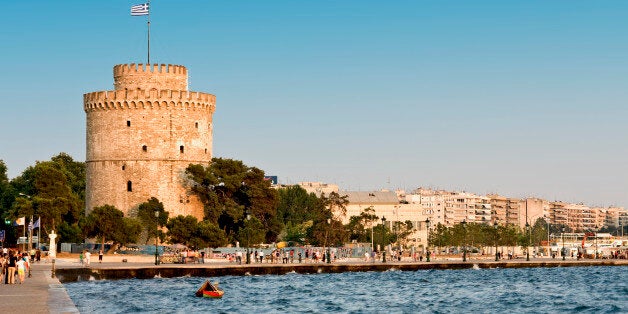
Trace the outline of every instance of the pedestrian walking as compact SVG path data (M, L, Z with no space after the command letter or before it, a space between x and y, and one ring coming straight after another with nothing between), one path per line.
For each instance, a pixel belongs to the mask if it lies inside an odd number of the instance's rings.
M99 263L102 263L103 257L103 251L102 248L99 252L99 257L98 255Z
M85 260L86 266L90 266L91 258L91 254L89 250L87 250L85 254Z

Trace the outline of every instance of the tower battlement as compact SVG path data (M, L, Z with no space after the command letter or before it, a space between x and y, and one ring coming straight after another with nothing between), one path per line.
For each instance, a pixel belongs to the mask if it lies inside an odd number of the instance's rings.
M102 91L88 93L84 94L84 111L95 110L120 109L144 108L148 107L153 108L157 107L169 109L179 107L209 109L213 112L216 100L214 95L206 93L200 92L169 90L147 90L138 89L134 90Z
M180 65L164 64L138 64L133 63L116 65L113 67L114 85L114 90L137 89L167 89L188 90L188 73L186 68Z

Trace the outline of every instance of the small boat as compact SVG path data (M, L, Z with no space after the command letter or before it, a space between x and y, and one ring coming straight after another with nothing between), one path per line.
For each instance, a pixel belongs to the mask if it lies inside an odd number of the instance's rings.
M224 295L224 291L218 289L217 284L211 284L207 279L204 284L196 291L195 295L198 297L216 298L220 298Z

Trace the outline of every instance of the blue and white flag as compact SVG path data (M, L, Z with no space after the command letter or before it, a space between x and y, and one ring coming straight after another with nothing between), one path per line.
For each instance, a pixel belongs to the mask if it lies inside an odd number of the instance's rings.
M33 230L33 223L31 220L28 225L28 230L31 231Z
M34 223L32 227L33 229L41 227L40 226L40 222L41 224L40 220L42 219L38 218L38 220Z
M145 4L141 4L133 5L131 8L131 15L133 16L137 16L148 15L149 13L149 4L147 3L143 3Z

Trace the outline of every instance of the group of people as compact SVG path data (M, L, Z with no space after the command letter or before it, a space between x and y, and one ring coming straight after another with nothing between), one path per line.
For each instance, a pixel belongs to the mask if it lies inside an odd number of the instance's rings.
M263 250L251 250L249 253L249 261L252 263L268 263L272 264L279 263L287 264L292 263L316 263L325 261L328 250L330 255L330 260L335 261L339 253L334 250L310 249L303 249L293 248L287 249L283 249L275 249L266 254ZM234 262L238 264L244 263L246 258L246 251L243 250L239 250L234 253L224 256L230 262Z
M31 266L32 259L30 261L28 252L22 252L11 250L4 248L0 257L0 267L1 271L0 276L0 283L9 284L22 284L25 280L26 274Z
M88 250L83 250L79 255L79 261L81 265L90 266L91 260L91 252ZM103 250L98 251L98 255L99 263L102 263L103 255Z

